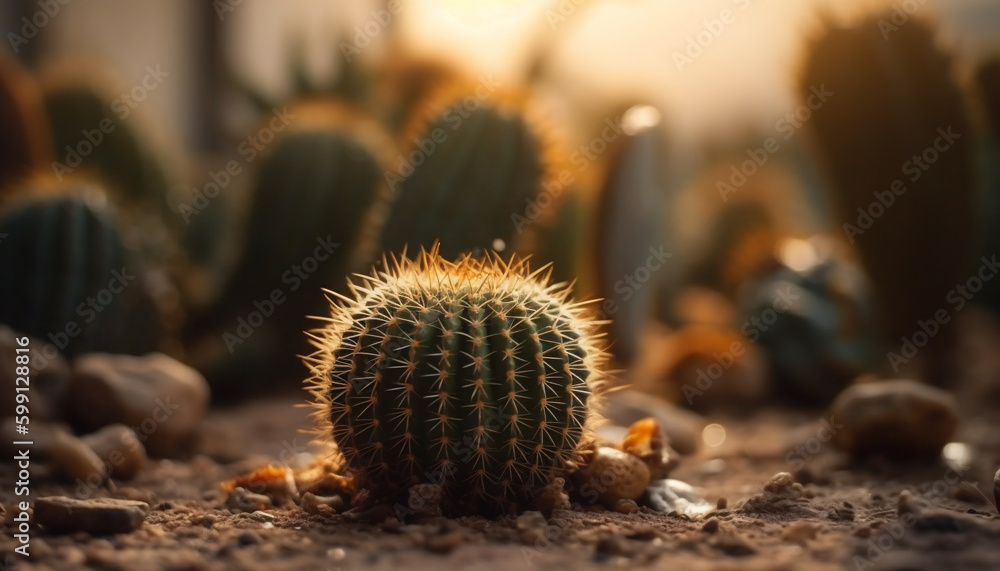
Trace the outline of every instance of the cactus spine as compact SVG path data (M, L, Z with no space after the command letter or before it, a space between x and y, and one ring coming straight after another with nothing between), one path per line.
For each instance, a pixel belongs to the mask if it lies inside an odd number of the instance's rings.
M327 326L311 335L317 351L306 360L313 373L311 382L321 434L331 435L351 468L379 497L392 497L424 478L437 477L453 510L470 497L475 505L499 507L521 504L571 465L589 434L593 394L602 385L605 355L580 304L568 304L565 284L547 285L547 276L529 272L525 262L514 259L506 263L493 254L483 259L464 257L452 264L439 256L436 248L410 261L404 257L350 289L355 298L340 296Z

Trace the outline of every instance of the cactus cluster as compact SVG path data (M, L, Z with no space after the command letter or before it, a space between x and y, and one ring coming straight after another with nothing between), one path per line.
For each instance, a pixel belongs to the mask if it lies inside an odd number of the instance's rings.
M115 214L102 191L92 188L63 187L39 183L39 187L11 198L0 219L0 275L12 278L0 281L0 322L56 345L67 357L94 351L140 354L159 349L163 333L161 316L155 300L146 288L142 268L122 239Z
M320 433L333 440L360 481L380 497L391 498L417 483L441 484L448 506L455 511L469 505L501 507L522 504L573 464L589 435L592 399L603 382L602 369L606 356L582 305L570 303L565 284L549 285L542 271L531 273L525 262L513 258L506 263L493 253L484 258L462 257L456 263L442 259L436 248L411 260L403 256L350 290L354 297L337 295L327 326L310 334L317 351L307 358Z

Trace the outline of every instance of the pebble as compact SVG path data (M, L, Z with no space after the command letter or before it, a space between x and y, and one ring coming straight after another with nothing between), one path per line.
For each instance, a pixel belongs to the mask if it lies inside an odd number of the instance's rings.
M675 405L663 399L631 389L626 389L606 394L605 416L612 422L622 426L629 426L638 421L648 417L655 418L668 438L668 444L681 455L695 454L702 442L701 434L703 429L708 423L704 418L695 413Z
M789 472L778 472L764 485L764 491L777 494L783 494L788 492L795 482L794 483L794 478Z
M910 380L892 380L853 385L841 393L831 406L832 421L835 431L833 442L838 448L856 457L879 455L894 458L910 459L914 458L929 459L936 458L954 435L958 421L957 407L954 398L947 392Z
M235 487L229 494L226 501L226 506L237 511L250 513L274 507L269 497L265 495L253 493L241 487Z
M651 479L649 468L643 461L632 455L610 447L599 447L590 458L586 468L576 473L581 493L586 498L589 490L597 492L598 499L607 507L613 507L618 500L623 499L637 500L642 496Z
M95 353L81 356L73 362L70 384L71 420L84 430L95 430L111 424L119 423L132 427L143 441L149 454L154 457L178 457L190 450L196 439L198 426L206 413L209 400L209 388L202 375L195 370L161 353L154 353L141 357Z
M728 508L728 499L724 497L720 497L717 501L716 508L718 510L724 510Z
M246 530L239 534L236 539L237 543L241 546L246 546L260 544L262 541L260 535L255 532L250 530Z
M632 514L638 511L638 505L635 500L629 499L620 499L615 504L613 510L618 513L625 514Z
M344 499L340 495L324 496L319 496L307 491L301 498L300 507L307 513L318 515L331 515L342 511L345 505Z
M69 482L82 482L94 490L101 486L106 479L106 467L100 457L82 440L62 429L56 428L53 433L50 461L54 469Z
M675 513L691 516L698 516L709 512L712 508L711 504L697 494L693 487L682 481L670 479L653 481L647 488L643 498L644 504L662 513Z
M427 550L434 553L445 554L449 553L463 543L465 538L464 533L461 529L455 529L441 534L428 537L424 545Z
M1000 511L1000 471L999 469L995 475L994 482L995 507Z
M45 420L52 421L62 418L69 386L70 370L62 356L57 353L50 359L41 352L47 343L29 336L29 372L28 377L30 393L30 409L32 424ZM16 386L26 386L17 382L16 368L21 365L16 362L17 349L21 347L16 340L24 335L16 333L5 325L0 325L0 417L11 415L15 410Z
M114 424L103 428L97 432L83 436L81 440L111 469L111 474L114 478L122 480L132 480L144 466L147 460L145 448L131 428L121 424Z
M50 533L69 533L81 531L94 535L101 535L133 532L140 526L150 511L147 503L126 500L104 499L79 500L63 496L50 496L37 499L34 508L34 521Z
M679 463L679 456L677 452L671 449L664 431L659 422L651 417L636 422L629 429L621 444L622 451L634 455L643 461L649 469L651 480L666 479L673 470Z
M569 495L565 491L565 478L554 478L551 482L542 488L533 499L531 507L540 512L547 518L551 517L556 509L568 509L571 507Z
M712 517L703 523L701 530L705 532L711 534L718 532L720 526L720 522L717 517Z

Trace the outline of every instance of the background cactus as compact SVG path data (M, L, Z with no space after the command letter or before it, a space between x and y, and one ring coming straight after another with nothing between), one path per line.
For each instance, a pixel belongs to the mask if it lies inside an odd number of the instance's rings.
M219 326L234 331L239 318L255 310L254 303L268 300L272 292L279 289L286 300L273 310L265 325L253 333L256 351L245 348L239 352L251 360L238 367L239 361L225 364L228 372L211 369L207 375L212 383L243 383L244 368L287 371L299 365L294 355L308 350L299 333L309 327L305 316L324 312L324 305L318 293L321 286L342 282L349 269L350 255L361 223L378 194L384 190L382 163L390 145L379 128L354 111L330 102L301 103L288 109L293 121L262 155L251 195L252 202L240 257L216 305L188 324L186 337L195 338L209 331L216 340Z
M896 200L860 235L851 235L865 270L872 278L879 307L884 313L889 347L899 348L901 338L915 332L918 320L931 318L945 303L947 292L970 272L976 243L973 135L961 93L953 80L950 55L937 47L934 28L916 18L885 37L879 27L879 20L891 21L892 13L872 15L850 27L830 24L811 48L798 88L805 99L818 87L834 94L807 122L815 133L821 154L835 187L836 227L843 230L845 224L859 226L859 208L866 210L877 198L876 193L893 195ZM945 327L920 355L926 360L920 373L925 379L940 382L949 374L953 327ZM936 160L925 169L907 163L937 143ZM895 180L903 181L906 193L894 196L891 189ZM947 150L941 151L942 132L958 135L947 139Z
M546 147L533 124L525 117L519 97L483 92L492 87L482 84L477 88L451 88L436 97L423 115L416 118L403 139L409 144L389 173L394 178L390 184L396 196L383 221L375 222L381 230L381 250L399 254L407 247L413 252L439 242L441 256L452 259L463 253L492 248L498 238L508 247L519 237L515 216L523 216L528 205L545 183L547 174Z
M14 197L5 207L0 226L0 275L6 276L0 283L0 323L54 344L69 357L85 352L100 351L140 355L161 348L163 328L157 304L147 290L142 267L123 242L115 213L108 205L105 195L97 189L40 185L35 194Z
M506 264L493 254L481 260L466 256L451 264L434 252L421 251L414 262L406 259L350 288L356 299L342 297L343 303L334 305L329 325L312 335L317 351L306 360L313 372L312 385L321 434L332 435L350 467L360 475L363 485L388 498L428 479L444 488L447 506L454 511L470 504L499 507L522 502L569 467L587 436L594 390L601 385L604 354L593 338L594 324L585 319L581 305L567 303L568 291L564 284L551 285L516 259Z
M974 96L984 123L986 127L979 153L979 171L982 182L983 231L981 250L983 255L988 256L1000 253L1000 59L991 59L980 65L975 74ZM995 279L984 283L983 290L977 297L977 301L990 308L995 312L1000 312L1000 286Z
M37 86L28 72L22 69L15 60L0 52L0 191L38 169L47 167L50 159L50 143L48 139L48 126Z

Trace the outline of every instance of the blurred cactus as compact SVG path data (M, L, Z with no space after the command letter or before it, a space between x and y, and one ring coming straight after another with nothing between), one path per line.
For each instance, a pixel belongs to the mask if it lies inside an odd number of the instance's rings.
M982 64L975 73L975 98L979 103L978 107L987 128L979 157L980 175L983 182L982 210L983 214L982 254L988 257L1000 253L1000 59L993 59ZM1000 311L1000 283L996 280L991 280L984 283L982 292L977 296L977 300L994 311Z
M427 478L444 489L444 507L451 512L525 505L534 494L569 469L589 435L591 396L603 380L604 355L594 336L595 325L585 318L581 306L570 304L565 286L551 286L519 260L506 263L493 254L482 260L466 256L454 263L422 250L415 261L403 259L351 289L352 296L333 306L329 325L314 335L315 352L309 359L320 434L333 438L350 467L379 499L392 499Z
M517 221L543 186L547 174L546 147L533 123L526 118L520 99L488 92L494 87L480 84L479 88L448 90L436 98L423 115L415 119L404 139L409 145L386 175L395 198L384 219L376 223L381 229L380 250L399 254L407 247L411 253L439 242L441 256L452 260L463 253L491 249L501 250L514 245L519 235Z
M12 58L0 53L0 192L37 170L46 167L51 159L49 135L49 128L38 88L33 78Z
M384 191L383 163L391 145L380 129L354 110L331 103L313 101L289 108L293 121L262 155L252 191L252 203L239 259L215 307L188 324L185 337L192 341L209 332L217 342L219 326L229 333L221 339L230 352L221 351L222 361L231 361L229 354L246 340L236 332L241 321L264 305L271 307L264 327L254 326L252 345L264 337L272 340L255 352L243 347L239 353L251 360L259 359L268 370L286 372L297 365L294 355L306 349L297 333L309 326L305 316L319 314L324 308L320 287L339 287L350 269L348 263L361 225L378 194ZM222 364L223 370L207 373L212 383L245 382L241 375L225 373L249 361L236 360ZM281 302L273 300L276 291Z
M820 255L807 241L796 241L810 250L809 262L798 271L782 265L765 277L749 283L740 297L742 320L741 332L750 341L766 349L771 359L778 397L824 407L860 374L873 369L879 356L879 324L874 316L877 312L869 283L861 270L835 252Z
M141 262L123 242L115 212L108 204L105 194L95 188L31 182L5 203L0 221L0 274L6 277L0 282L0 320L17 331L33 335L54 345L68 357L95 351L141 355L161 348L164 334L163 322L156 302L149 292Z
M864 267L873 280L879 307L885 315L887 341L893 348L918 328L918 320L931 318L944 304L948 290L967 276L976 244L973 169L973 136L962 95L953 80L950 55L937 46L933 27L916 18L884 38L879 26L879 14L848 27L830 23L811 47L799 84L801 96L807 101L817 89L833 93L821 109L813 113L808 125L814 131L822 157L835 185L836 223L856 246ZM922 375L928 380L943 382L951 370L952 327L945 327L923 352Z
M60 180L66 176L88 173L97 177L107 186L109 192L119 206L128 209L138 208L159 216L169 225L175 220L169 209L170 180L168 170L150 144L129 117L133 112L127 106L107 95L108 89L92 78L81 79L77 76L53 74L52 79L44 84L44 104L52 129L53 152L56 158L53 167Z
M995 140L1000 140L1000 59L991 59L980 65L975 74L975 86L978 92L978 99L988 127L990 136Z
M612 152L609 169L597 206L596 247L597 281L601 297L606 300L602 307L604 316L611 320L612 349L616 357L626 364L634 358L643 326L652 317L661 287L671 272L669 259L673 254L665 251L666 240L662 221L666 212L664 188L661 168L665 159L664 136L661 132L659 111L647 106L633 106L623 113L616 128L620 138Z

